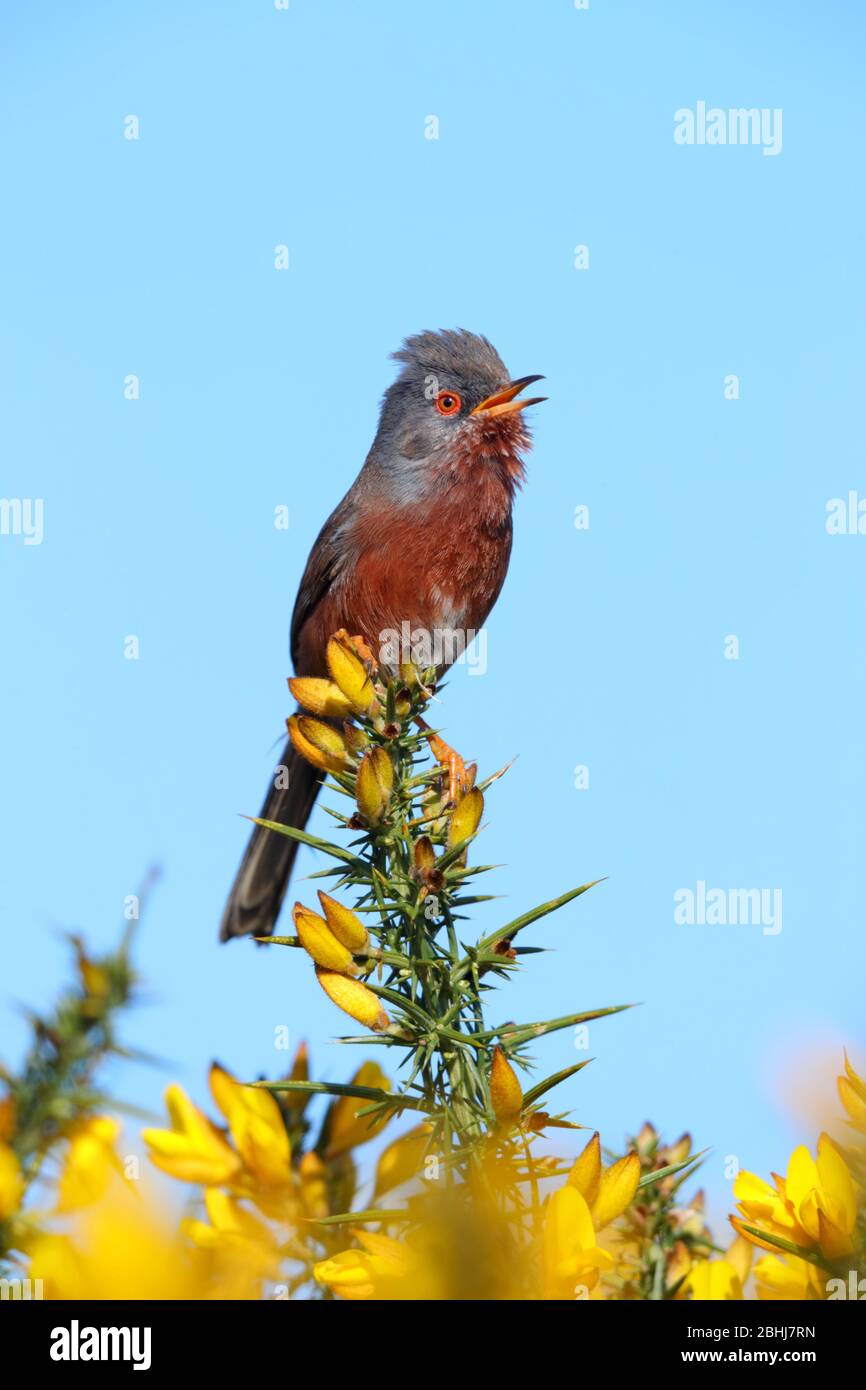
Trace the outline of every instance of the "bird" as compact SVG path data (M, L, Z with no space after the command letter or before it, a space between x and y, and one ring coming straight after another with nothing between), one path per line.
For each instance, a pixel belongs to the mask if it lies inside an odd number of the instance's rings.
M291 620L291 658L296 676L328 676L325 655L328 638L341 629L361 637L375 654L383 634L403 631L473 633L483 626L503 587L512 548L512 506L525 477L524 456L532 444L523 411L546 397L520 397L526 387L544 378L536 374L512 379L488 338L457 328L409 336L392 356L400 365L399 373L383 395L376 435L359 475L319 531L303 572ZM298 845L295 840L255 825L220 921L220 940L272 934L287 889ZM302 759L288 741L281 758L282 773L269 787L259 818L303 829L310 817L322 775Z

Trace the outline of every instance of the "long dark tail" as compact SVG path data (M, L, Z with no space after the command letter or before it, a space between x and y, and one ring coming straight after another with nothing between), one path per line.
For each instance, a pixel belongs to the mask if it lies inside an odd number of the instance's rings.
M220 929L220 941L248 934L259 936L272 934L287 889L298 847L297 842L276 832L256 826L245 851L225 908ZM288 741L282 753L281 764L288 771L281 778L288 786L271 785L260 813L260 818L300 828L304 827L310 815L319 789L321 774L297 754Z

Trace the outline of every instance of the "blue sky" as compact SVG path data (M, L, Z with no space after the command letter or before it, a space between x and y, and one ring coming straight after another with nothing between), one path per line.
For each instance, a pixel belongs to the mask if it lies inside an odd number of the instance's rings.
M546 374L508 581L489 625L487 674L454 673L441 712L449 738L488 771L520 755L489 801L484 858L503 864L478 931L593 876L609 879L533 935L549 947L493 1007L493 1018L537 1019L628 1000L642 1007L592 1028L593 1065L566 1085L561 1101L614 1147L646 1119L713 1148L704 1173L716 1210L727 1209L726 1156L761 1171L784 1164L792 1141L812 1136L815 1079L830 1087L842 1040L863 1060L864 586L865 537L827 534L827 501L866 489L862 427L864 269L862 11L853 3L602 4L379 4L153 3L138 5L3 10L4 291L0 426L3 497L44 500L44 540L0 535L4 648L0 900L4 1057L14 1061L26 1035L14 1001L47 1004L67 971L59 927L82 929L96 945L115 939L124 900L155 860L165 872L142 927L139 958L148 1000L128 1023L127 1038L161 1055L197 1097L213 1055L244 1076L280 1071L274 1028L310 1039L317 1073L341 1080L356 1057L329 1044L341 1022L296 955L215 944L220 912L247 831L238 814L257 812L286 713L288 615L311 541L363 461L400 339L423 328L464 326L491 336L514 375ZM783 150L674 143L674 112L697 105L782 109ZM701 881L711 888L782 890L783 928L675 924L674 894ZM157 1107L164 1076L132 1067L113 1076L124 1096ZM539 1065L553 1072L576 1058L565 1032L538 1044ZM287 532L272 525L279 504L291 509ZM278 244L289 246L289 270L273 268ZM575 246L589 247L589 269L574 269ZM140 400L123 397L128 375L140 378ZM128 115L140 118L140 139L123 138ZM576 765L589 767L589 789L574 788ZM129 634L140 640L139 660L124 659ZM739 377L739 399L724 398L728 375Z

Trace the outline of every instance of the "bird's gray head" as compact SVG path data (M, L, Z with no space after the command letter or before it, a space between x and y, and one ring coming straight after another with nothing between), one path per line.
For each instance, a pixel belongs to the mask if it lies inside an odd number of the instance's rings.
M529 433L519 412L545 398L518 399L519 393L540 376L511 379L497 351L485 337L462 330L427 331L406 339L394 358L403 365L400 374L384 395L378 432L371 453L371 463L387 471L393 484L401 486L408 496L446 476L452 477L478 464L499 464L514 486L522 477L521 453L530 447Z

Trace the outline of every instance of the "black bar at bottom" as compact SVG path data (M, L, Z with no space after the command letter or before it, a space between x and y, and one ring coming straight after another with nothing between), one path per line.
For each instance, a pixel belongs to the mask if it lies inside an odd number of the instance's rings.
M507 1315L486 1304L463 1317L455 1307L446 1315L440 1305L286 1303L280 1299L250 1303L39 1302L6 1298L0 1302L0 1335L7 1364L11 1351L29 1368L59 1379L98 1372L153 1374L188 1368L199 1374L259 1374L270 1366L285 1365L288 1346L303 1346L307 1380L318 1356L329 1380L365 1378L369 1372L379 1381L407 1376L429 1337L435 1335L440 1365L446 1326L471 1333L486 1377L493 1358L524 1353L541 1369L553 1350L568 1356L575 1376L588 1358L609 1373L663 1374L675 1366L780 1369L808 1367L824 1378L832 1372L843 1384L856 1377L862 1385L863 1311L839 1303L721 1302L527 1304ZM348 1322L359 1336L335 1345L327 1336Z

